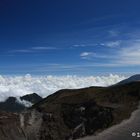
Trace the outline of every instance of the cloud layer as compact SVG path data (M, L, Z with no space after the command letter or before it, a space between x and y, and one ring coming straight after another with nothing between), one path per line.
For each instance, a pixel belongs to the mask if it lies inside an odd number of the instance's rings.
M114 75L110 74L109 76L96 76L98 77L90 76L86 77L74 76L50 76L52 75L46 76L32 76L28 74L24 76L0 76L0 101L4 101L6 99L10 96L14 96L17 97L22 96L26 94L34 93L34 92L38 94L43 97L45 97L57 91L58 90L67 88L71 89L87 87L92 86L108 86L116 83L126 78L124 76Z

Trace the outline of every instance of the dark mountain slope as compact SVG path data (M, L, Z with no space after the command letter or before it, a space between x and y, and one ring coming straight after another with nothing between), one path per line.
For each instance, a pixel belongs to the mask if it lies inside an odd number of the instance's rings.
M31 102L33 104L34 104L42 100L43 98L37 94L35 93L31 94L28 94L19 98L22 100L23 100Z
M118 83L116 84L119 85L126 84L131 82L140 81L140 74L135 74L137 75L134 75L126 79L121 81Z

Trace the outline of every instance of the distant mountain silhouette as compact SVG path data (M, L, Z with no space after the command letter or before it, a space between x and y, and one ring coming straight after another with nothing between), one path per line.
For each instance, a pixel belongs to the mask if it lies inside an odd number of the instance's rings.
M126 84L131 82L140 81L140 74L135 74L137 75L134 75L126 79L121 81L118 83L116 84L119 85Z
M32 94L28 94L19 98L22 100L25 100L30 102L34 104L42 100L43 98L37 94L35 93Z
M10 112L19 112L25 109L26 107L22 104L21 104L16 101L17 99L14 97L10 97L4 102L0 102L0 110Z
M24 107L26 106L22 104L17 101L16 97L10 97L8 98L7 99L7 100L3 102L0 102L0 111L15 112L20 112L27 108L28 107ZM41 97L35 93L31 94L28 94L19 98L22 100L24 100L29 102L33 104L34 104L40 101L41 99L42 101L42 97Z

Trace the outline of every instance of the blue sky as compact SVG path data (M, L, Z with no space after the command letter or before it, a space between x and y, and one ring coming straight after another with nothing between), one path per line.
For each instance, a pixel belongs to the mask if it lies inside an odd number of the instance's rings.
M0 3L0 74L25 74L27 73L41 75L47 74L58 75L74 74L79 75L102 75L112 73L128 74L139 73L140 71L140 7L140 0L65 0L1 0Z

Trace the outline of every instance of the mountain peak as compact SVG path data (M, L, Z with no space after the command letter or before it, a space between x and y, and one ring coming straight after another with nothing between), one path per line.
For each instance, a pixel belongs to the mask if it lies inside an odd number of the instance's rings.
M42 97L35 93L31 93L33 94L28 94L21 97L20 98L21 100L25 100L30 102L34 104L42 100Z

